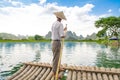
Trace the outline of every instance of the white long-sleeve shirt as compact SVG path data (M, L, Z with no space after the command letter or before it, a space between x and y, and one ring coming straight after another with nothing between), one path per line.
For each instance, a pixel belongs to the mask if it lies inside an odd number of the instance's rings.
M52 28L52 38L51 36L52 40L61 40L61 37L64 36L64 32L63 25L61 22L57 21L53 23Z

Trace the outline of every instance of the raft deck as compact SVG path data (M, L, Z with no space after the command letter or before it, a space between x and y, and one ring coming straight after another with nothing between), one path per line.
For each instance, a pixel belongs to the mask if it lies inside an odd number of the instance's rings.
M61 77L66 76L66 80L120 80L120 68L117 69L113 68L96 67L86 66L76 66L68 65L65 64L61 66L65 69L61 71L60 70L59 75L63 76ZM54 77L52 75L52 66L48 63L38 63L30 62L28 63L24 63L24 65L14 74L10 77L7 78L7 80L54 80Z

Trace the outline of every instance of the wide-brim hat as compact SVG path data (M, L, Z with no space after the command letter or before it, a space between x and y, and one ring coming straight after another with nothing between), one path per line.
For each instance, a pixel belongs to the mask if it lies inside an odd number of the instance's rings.
M54 12L54 13L56 16L57 17L61 19L67 20L63 12L64 11L59 11L61 12Z

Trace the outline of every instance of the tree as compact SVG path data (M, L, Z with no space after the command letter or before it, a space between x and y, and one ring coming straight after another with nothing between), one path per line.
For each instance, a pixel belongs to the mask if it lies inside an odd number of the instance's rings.
M35 35L34 39L35 37L35 40L42 40L43 38L43 37L39 35Z
M30 36L29 35L28 40L35 40L34 36Z
M1 38L0 36L0 40L3 40L2 36Z
M99 37L103 37L103 35L105 35L110 37L115 36L117 39L120 34L120 17L110 16L111 17L101 18L97 21L95 23L95 27L99 28L102 27L102 30L99 31L97 35ZM106 34L107 34L108 35L106 35Z

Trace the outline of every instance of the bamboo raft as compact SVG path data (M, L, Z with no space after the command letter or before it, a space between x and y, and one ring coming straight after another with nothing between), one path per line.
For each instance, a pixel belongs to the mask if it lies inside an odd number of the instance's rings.
M70 66L72 65L67 66L66 64L65 64L61 66L65 69L61 71L59 71L59 75L63 76L61 77L66 76L66 80L120 80L120 67L119 69L111 68L96 67L84 66ZM6 79L9 80L54 80L54 76L53 78L52 73L51 71L52 67L49 63L36 63L30 62L28 63L24 63L24 64L16 73Z

